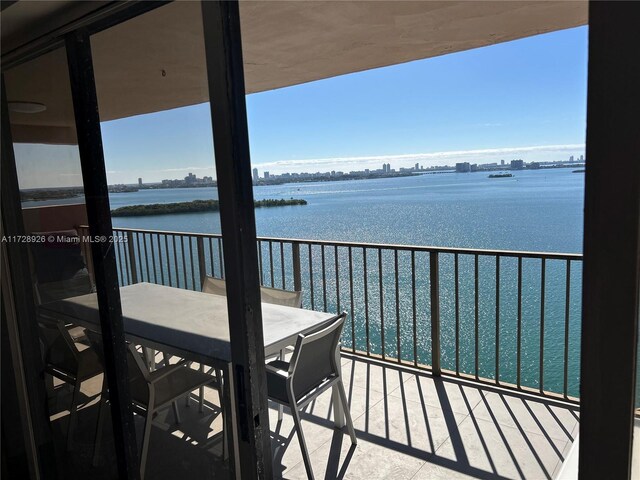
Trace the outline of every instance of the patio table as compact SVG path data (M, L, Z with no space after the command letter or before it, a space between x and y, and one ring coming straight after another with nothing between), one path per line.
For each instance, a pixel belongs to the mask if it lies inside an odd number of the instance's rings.
M225 426L229 444L235 447L238 438L233 419L235 415L235 392L231 371L231 349L228 322L227 297L148 283L138 283L120 288L123 322L127 340L147 347L218 368L225 373L223 400L227 404ZM333 318L333 314L291 307L262 303L263 334L266 356L277 354L284 348L295 343L297 336L315 329ZM98 304L96 293L92 293L41 305L38 310L40 314L82 326L93 331L100 332ZM333 401L336 427L344 427L344 414L339 401ZM236 476L239 472L237 448L233 448Z

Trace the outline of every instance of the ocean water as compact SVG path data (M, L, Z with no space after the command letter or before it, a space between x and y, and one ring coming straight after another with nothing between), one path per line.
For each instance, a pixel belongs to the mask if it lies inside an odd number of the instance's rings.
M565 169L517 172L513 178L489 179L486 173L448 174L431 174L400 178L335 182L299 183L254 188L254 199L279 198L304 198L309 205L256 209L256 228L259 236L456 247L578 253L582 250L584 175ZM213 233L220 233L219 215L215 213L195 213L193 214L130 218L122 217L113 219L114 226ZM111 194L111 208L129 205L218 198L215 188L193 188L188 189L146 190L138 192Z

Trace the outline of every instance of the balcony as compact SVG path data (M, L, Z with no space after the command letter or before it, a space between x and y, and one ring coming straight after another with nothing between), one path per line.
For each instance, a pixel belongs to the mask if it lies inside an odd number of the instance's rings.
M333 428L331 413L331 394L327 392L306 408L303 423L316 478L397 479L512 478L551 479L558 470L578 432L578 407L574 404L446 376L438 378L426 372L402 365L396 365L346 353L343 357L343 375L359 442L354 448L346 437ZM181 425L172 427L171 409L161 412L154 422L148 466L149 478L167 479L181 477L201 478L225 473L222 457L220 404L214 390L206 389L205 413L199 414L194 400L188 408L180 401ZM84 478L87 462L91 461L98 400L101 384L97 379L83 387L86 405L80 410L76 445L72 454L59 453L68 469L66 478ZM283 422L278 425L276 406L271 404L270 419L274 473L277 478L304 479L306 475L290 415L285 414ZM115 473L112 442L104 441L104 455L92 473L95 478L112 478ZM62 413L53 417L54 432L59 436L58 445L65 445L67 396L57 395L58 408ZM142 428L142 421L135 424L140 435Z
M554 478L578 433L579 418L575 379L571 377L571 325L581 260L580 255L451 249L263 238L257 240L262 284L304 290L304 307L328 311L347 310L351 318L343 337L343 375L359 442L356 448L333 428L330 393L326 393L307 407L303 422L316 478ZM219 235L116 229L113 234L123 241L115 244L120 285L145 281L198 290L202 275L225 276L221 268L222 243ZM155 418L148 468L151 478L174 478L179 475L225 474L220 402L214 389L206 389L205 413L180 401L181 424L175 426L170 408ZM283 478L307 478L290 415L278 425L276 405L269 405L274 472ZM101 382L99 378L83 386L85 405L80 412L78 444L66 463L73 472L85 472L91 456ZM492 312L499 320L487 334L481 307L487 283L494 285ZM64 444L67 397L57 394L54 425ZM107 442L96 474L112 475L108 467L114 464L112 443ZM548 350L547 333L558 325L562 327L561 341ZM540 303L535 325L524 315L532 299ZM484 342L494 342L497 334L499 347L510 355L483 350ZM543 286L537 296L522 291L527 282ZM562 301L560 319L554 319L553 295ZM464 309L465 296L471 296L476 309ZM463 339L470 319L474 338ZM446 319L449 308L453 314L452 330ZM538 266L537 277L528 266L536 261ZM564 291L548 287L563 283ZM538 341L535 349L531 347L531 337ZM486 267L493 264L492 276ZM518 296L510 299L509 290Z

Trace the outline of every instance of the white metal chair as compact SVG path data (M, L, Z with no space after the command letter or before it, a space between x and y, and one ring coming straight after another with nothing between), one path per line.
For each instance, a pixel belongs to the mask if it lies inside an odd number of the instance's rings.
M292 291L262 286L260 287L261 295L261 302L299 308L302 306L302 292L298 291ZM209 276L205 276L202 287L202 292L224 296L226 296L226 284L225 280Z
M142 357L133 344L128 344L128 368L130 384L130 390L134 412L144 416L145 420L140 453L140 478L144 479L150 439L152 420L155 413L171 404L175 404L176 400L206 385L217 383L217 378L203 372L190 368L186 362L165 366L150 372L147 367ZM94 454L94 464L99 447L104 419L104 413L107 396L103 394L100 407Z
M205 276L202 287L202 292L210 294L214 294L222 296L226 296L226 284L225 280L209 276Z
M301 423L300 412L303 407L331 387L336 387L344 410L348 431L353 445L357 445L357 441L341 376L339 348L340 338L346 315L342 313L331 320L328 325L317 331L306 335L299 335L290 363L279 359L269 362L266 366L268 393L269 398L279 404L290 407L308 478L313 479L313 473Z

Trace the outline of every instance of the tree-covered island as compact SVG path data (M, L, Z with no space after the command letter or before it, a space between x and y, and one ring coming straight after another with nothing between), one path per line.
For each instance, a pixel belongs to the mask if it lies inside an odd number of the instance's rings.
M213 211L219 211L219 201L215 200L193 200L195 201L173 203L153 204L125 206L112 210L111 215L114 217L137 216L162 215L170 214L193 213ZM301 205L306 205L308 201L301 199L269 199L254 201L255 208L270 207Z

